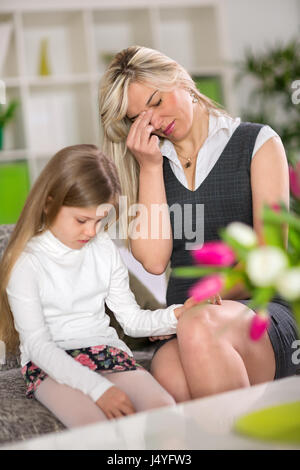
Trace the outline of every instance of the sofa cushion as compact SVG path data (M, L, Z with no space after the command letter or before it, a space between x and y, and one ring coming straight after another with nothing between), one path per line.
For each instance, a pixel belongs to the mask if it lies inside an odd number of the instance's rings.
M11 225L2 224L4 225L0 225L0 260L6 247L10 236L13 230L14 226L14 224L9 224ZM6 355L4 365L2 362L3 357L0 357L0 371L12 369L20 366L20 359L19 354L16 355Z
M10 225L6 224L2 224L4 225L0 225L0 260L1 258L8 241L11 234L13 230L14 226L13 224Z
M0 401L1 405L0 422L0 444L14 441L27 439L47 433L61 431L65 428L62 423L55 418L53 414L49 411L36 400L26 398L25 393L25 383L21 373L20 369L13 369L0 372Z
M26 390L25 382L22 376L20 368L0 371L0 401L1 405L0 420L0 445L5 443L32 438L44 434L63 430L65 427L52 413L35 399L28 399L25 394ZM146 350L133 352L137 362L147 369L149 369L150 364L153 353L154 344Z

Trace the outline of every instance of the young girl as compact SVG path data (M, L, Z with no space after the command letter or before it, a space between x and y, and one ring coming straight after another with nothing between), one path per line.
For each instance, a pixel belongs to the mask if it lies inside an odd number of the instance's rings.
M153 311L141 310L129 288L128 273L113 242L104 231L97 231L97 227L104 214L98 216L97 207L103 203L111 203L117 208L117 199L120 189L116 170L113 164L94 145L77 145L60 150L50 161L38 178L30 193L1 262L0 269L0 338L4 340L9 351L16 350L20 341L22 372L27 385L27 396L36 398L53 413L67 428L131 414L135 412L174 403L173 399L150 374L135 362L132 353L109 324L109 317L105 313L105 303L113 312L127 334L133 336L157 336L175 333L178 316L184 311L187 305L173 305L167 308Z

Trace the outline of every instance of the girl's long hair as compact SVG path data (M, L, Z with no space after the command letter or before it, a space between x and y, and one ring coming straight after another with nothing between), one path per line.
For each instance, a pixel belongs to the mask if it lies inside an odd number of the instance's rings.
M131 83L138 82L163 91L170 91L176 87L180 87L193 92L198 98L200 103L211 112L225 112L215 103L199 91L190 75L180 64L156 50L139 46L132 46L123 50L116 55L101 79L99 89L99 109L103 138L103 150L114 162L118 169L121 186L122 194L127 196L128 207L137 202L138 196L139 166L135 158L126 146L126 140L130 129L131 121L127 118L128 98L128 88Z
M13 317L9 305L6 290L13 267L30 239L43 233L51 226L62 206L77 207L86 207L97 206L106 202L112 202L118 208L117 198L120 193L120 185L115 165L95 145L75 145L63 149L54 155L39 176L30 192L20 216L15 226L6 249L0 262L0 339L5 342L7 351L16 353L20 339L14 327Z

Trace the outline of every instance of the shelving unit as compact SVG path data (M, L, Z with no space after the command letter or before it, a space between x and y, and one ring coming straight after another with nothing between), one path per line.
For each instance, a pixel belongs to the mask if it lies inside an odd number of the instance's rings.
M154 0L150 3L143 0L126 2L120 0L102 1L88 0L82 3L77 0L37 2L33 0L26 1L2 0L0 7L0 23L12 23L12 31L6 56L0 75L6 84L7 100L17 98L20 103L15 120L4 129L4 148L0 153L0 164L15 160L27 160L31 185L51 156L62 147L79 143L100 143L99 122L97 112L97 92L99 80L107 65L110 56L129 45L138 44L160 50L184 65L191 74L200 77L216 77L220 80L225 107L231 112L235 111L230 89L230 71L226 65L226 52L223 47L226 42L224 25L221 20L222 0L187 0L183 3L175 0ZM47 40L50 75L42 77L39 73L40 49L43 38Z

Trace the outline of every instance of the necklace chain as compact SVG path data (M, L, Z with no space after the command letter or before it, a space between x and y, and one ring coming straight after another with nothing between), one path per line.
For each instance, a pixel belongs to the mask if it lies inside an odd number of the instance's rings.
M177 153L178 157L183 158L188 161L184 165L185 168L189 168L192 164L193 159L190 157L186 157L178 154Z

